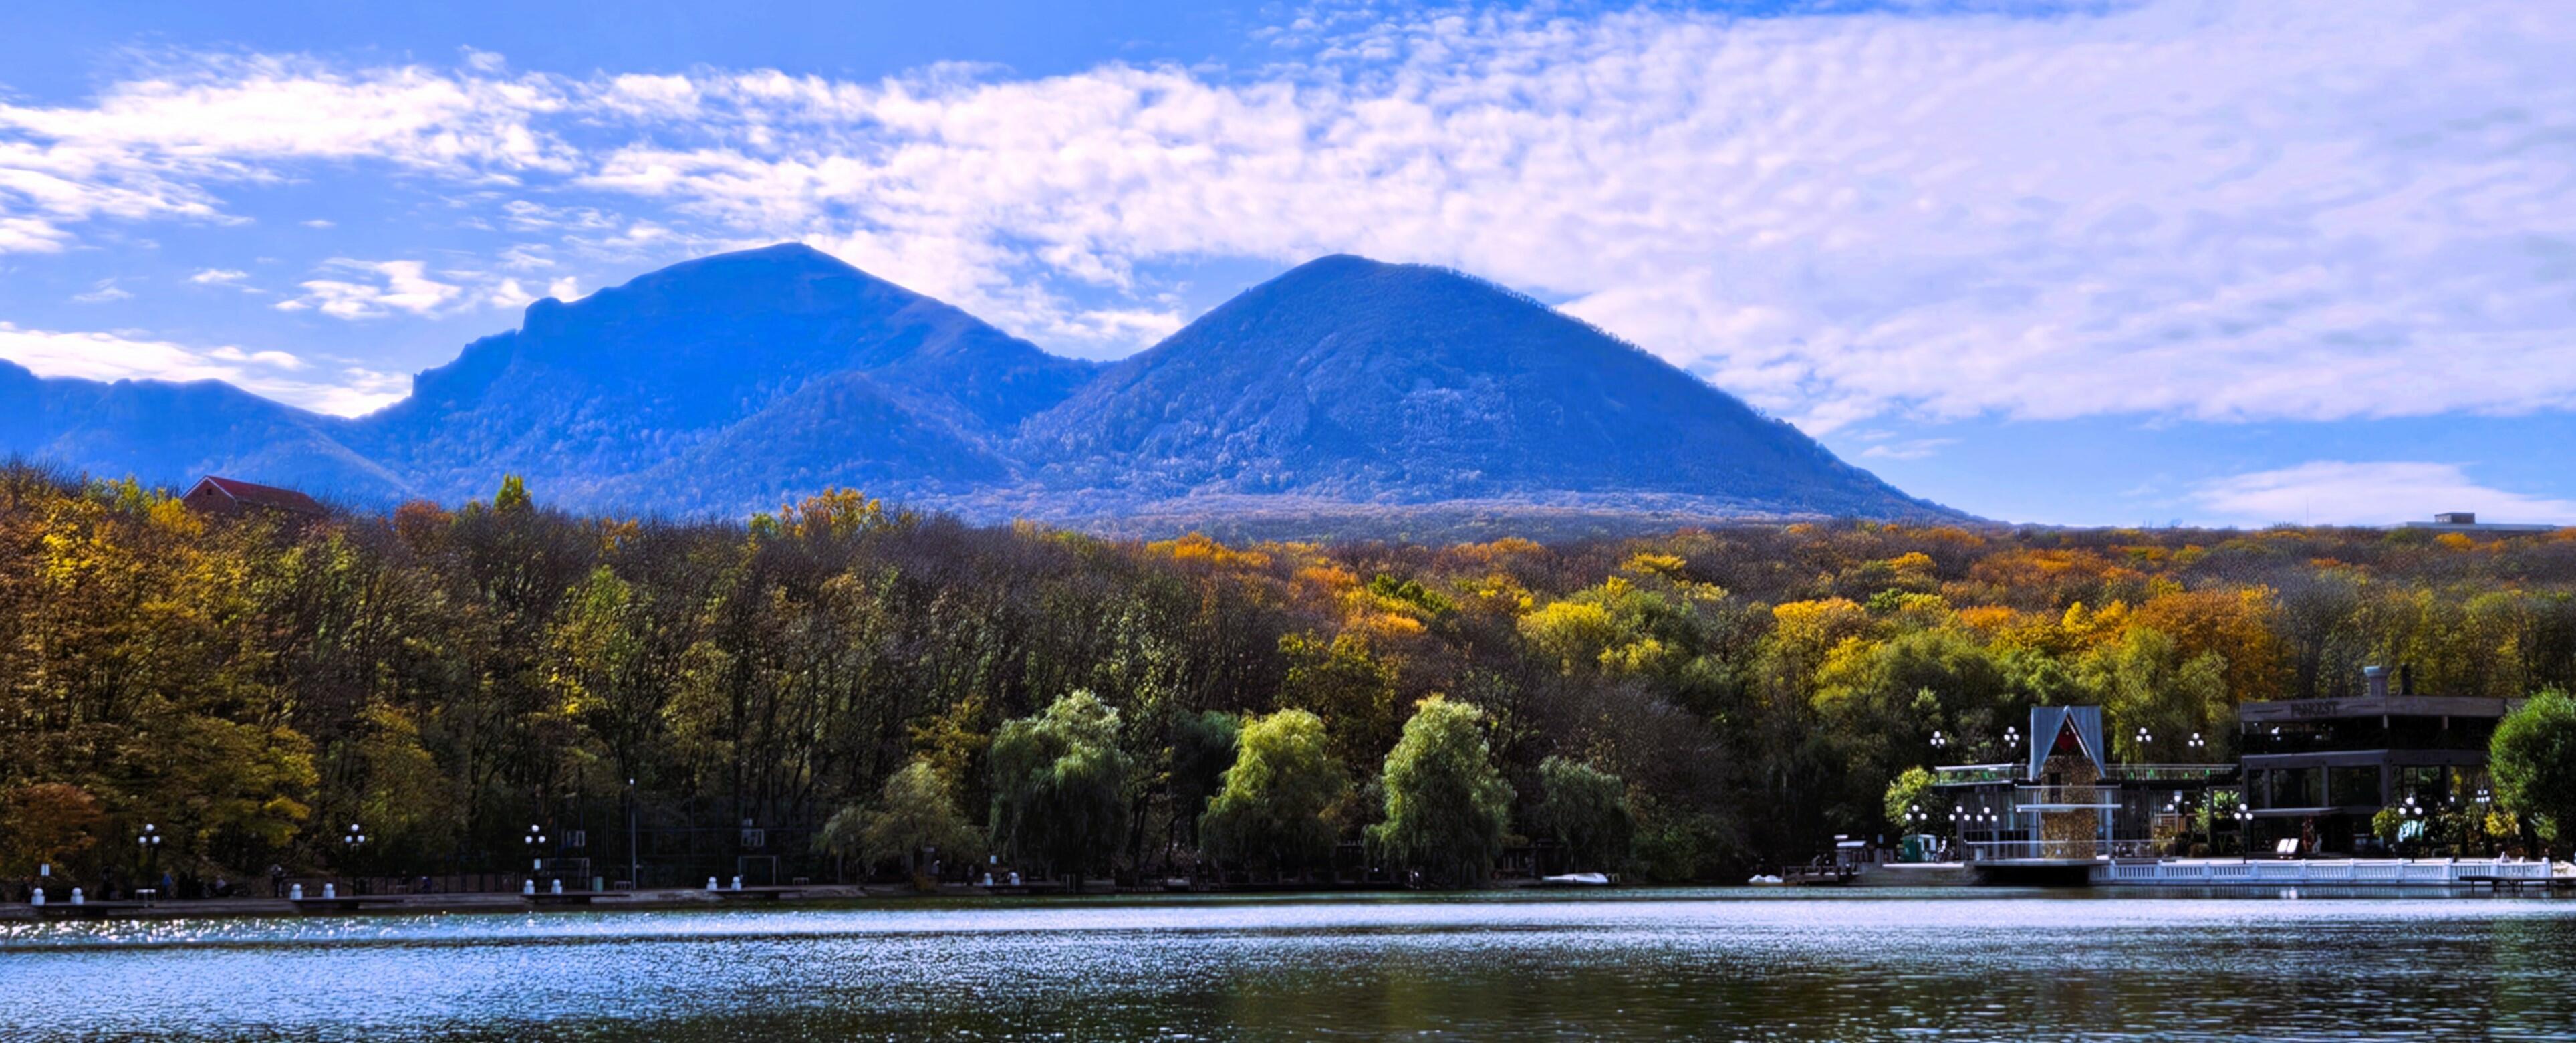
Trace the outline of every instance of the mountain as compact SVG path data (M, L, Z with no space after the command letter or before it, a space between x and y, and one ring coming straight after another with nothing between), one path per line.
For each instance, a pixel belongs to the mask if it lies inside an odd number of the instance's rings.
M1727 518L1798 516L1957 517L1844 464L1810 438L1644 352L1516 293L1446 270L1329 256L1233 298L1159 345L1110 367L1051 355L956 308L792 243L679 263L571 303L546 298L529 306L518 329L473 341L453 362L418 374L408 400L356 420L314 415L219 384L45 379L0 362L0 449L91 471L179 484L213 472L369 505L420 496L450 503L490 493L504 473L523 474L543 502L574 509L685 516L740 516L836 485L986 521L1026 516L1136 535L1196 527L1244 533L1321 536L1344 531L1491 534L1528 522L1570 536Z
M1463 501L1512 501L1621 509L1684 508L1718 516L1785 513L1879 517L1943 513L1840 461L1813 439L1633 346L1517 293L1448 270L1336 255L1308 263L1230 300L1155 347L1121 362L1059 406L1030 420L1020 448L1049 487L1111 491L1121 503L1163 503L1213 497L1282 496L1322 502L1415 505Z
M285 406L218 381L172 382L123 380L110 382L38 377L19 365L0 359L0 451L98 475L137 475L174 485L207 473L258 475L267 483L307 488L351 502L383 502L415 493L404 479L350 448L342 439L350 429L349 421Z
M898 493L927 492L1008 478L1009 468L993 450L1026 416L1058 403L1098 371L1095 364L1052 356L949 305L883 281L802 244L786 244L681 263L568 304L547 298L529 306L521 329L475 341L453 363L418 375L412 398L359 421L354 443L444 500L485 492L503 471L520 473L562 503L685 511L745 512L815 488L812 478ZM681 480L679 496L645 478L652 471Z

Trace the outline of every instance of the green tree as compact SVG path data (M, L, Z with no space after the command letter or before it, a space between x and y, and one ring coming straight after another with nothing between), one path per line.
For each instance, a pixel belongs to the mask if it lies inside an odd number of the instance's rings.
M1884 808L1887 821L1902 827L1908 826L1908 815L1919 807L1934 781L1934 775L1924 767L1908 767L1890 783L1885 794Z
M1378 757L1387 746L1394 727L1397 671L1394 664L1373 654L1367 643L1356 635L1344 633L1327 641L1315 635L1291 634L1280 637L1278 647L1290 666L1278 689L1277 708L1308 710L1329 724L1334 755L1346 764L1363 764Z
M1629 800L1627 784L1620 777L1580 761L1552 755L1541 762L1540 775L1544 799L1536 814L1541 830L1565 845L1576 869L1617 870L1627 863L1635 830L1635 818Z
M915 759L886 779L874 804L848 806L831 818L816 842L821 849L845 857L854 856L871 865L900 861L908 872L920 873L924 851L935 850L945 859L972 858L979 852L980 837L958 808L950 787L935 766L926 759Z
M2234 710L2227 679L2227 660L2218 652L2205 652L2186 659L2176 641L2160 631L2133 626L2116 641L2085 656L2078 670L2104 707L2105 716L2118 726L2108 738L2116 759L2147 762L2174 761L2207 755L2208 746L2197 752L2186 746L2188 735L2200 734L2206 742L2224 744ZM2136 738L2137 728L2147 729L2153 744L2141 748Z
M1483 882L1502 847L1514 791L1493 765L1482 728L1484 716L1477 708L1434 696L1420 702L1382 768L1385 820L1370 828L1371 839L1393 862L1427 872L1434 878L1460 887Z
M1236 761L1242 720L1237 715L1220 711L1182 716L1176 723L1172 739L1172 763L1169 784L1173 825L1189 830L1189 841L1197 843L1200 818L1217 792L1224 786L1226 773Z
M1332 756L1322 721L1304 710L1284 710L1246 722L1240 735L1237 759L1224 773L1222 786L1200 822L1202 834L1211 850L1239 863L1286 870L1299 870L1322 864L1329 858L1336 831L1327 815L1348 790L1349 780L1344 766Z
M1037 858L1053 873L1073 873L1078 888L1082 874L1102 865L1119 848L1126 821L1131 758L1118 746L1119 714L1082 689L1059 698L1038 716L1009 720L996 732L989 755L994 787L993 829L1013 858Z
M2504 805L2528 821L2543 839L2556 841L2569 823L2576 823L2576 700L2559 688L2543 690L2503 720L2490 740L2489 760L2497 797Z
M533 501L522 476L515 474L506 474L492 504L495 511L503 513L517 513L533 509Z

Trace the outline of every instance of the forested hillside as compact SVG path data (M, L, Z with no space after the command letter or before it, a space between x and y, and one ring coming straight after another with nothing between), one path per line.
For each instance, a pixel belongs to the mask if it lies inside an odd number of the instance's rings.
M164 493L17 468L0 476L0 875L24 873L40 858L93 869L132 860L130 829L150 820L173 839L163 858L206 871L333 865L344 826L365 823L373 866L422 870L520 867L530 823L622 824L628 779L647 831L755 822L795 858L819 835L853 857L891 864L934 836L948 852L985 843L1023 867L1158 872L1205 858L1288 869L1356 840L1443 877L1468 877L1511 838L1559 837L1589 860L1668 880L1734 874L1761 860L1805 857L1831 832L1886 833L1880 797L1903 767L2000 755L2000 732L2032 703L2101 702L2119 725L2219 736L2233 701L2346 694L2366 663L2410 664L2422 692L2508 696L2576 682L2576 531L2498 539L2398 530L2018 530L1852 524L1743 527L1551 547L1517 539L1448 546L1119 542L1038 527L974 527L835 492L738 525L635 522L555 513L513 481L492 501L312 521L200 518ZM1454 794L1474 815L1425 818L1416 789ZM2229 757L2223 738L2206 749L2115 750L2162 761Z

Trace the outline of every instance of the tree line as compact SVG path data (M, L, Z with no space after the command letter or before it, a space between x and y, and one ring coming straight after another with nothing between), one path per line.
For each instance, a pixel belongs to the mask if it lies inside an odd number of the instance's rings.
M2576 530L2499 539L2401 529L2105 530L1830 523L1734 526L1552 545L1516 539L1454 545L1111 540L1033 525L976 527L834 490L738 524L576 516L546 509L514 478L489 501L328 516L201 517L165 491L10 465L0 475L0 874L134 865L133 832L149 821L168 839L161 860L209 875L269 866L406 873L524 867L528 829L586 827L605 862L630 811L651 836L646 862L716 858L756 826L789 861L892 873L988 855L1047 874L1314 873L1352 857L1446 883L1473 883L1507 850L1539 842L1568 866L1691 881L1804 858L1833 833L1888 834L1887 785L1923 763L2001 759L2005 729L2035 704L2101 703L2116 722L2115 756L2158 761L2225 759L2237 701L2351 695L2365 663L2407 663L2425 693L2517 696L2576 684ZM2140 725L2173 748L2129 748ZM355 823L370 839L360 854L341 835Z

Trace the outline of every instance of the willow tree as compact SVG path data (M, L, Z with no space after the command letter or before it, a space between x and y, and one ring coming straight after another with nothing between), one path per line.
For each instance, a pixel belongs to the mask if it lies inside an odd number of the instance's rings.
M1237 863L1281 870L1300 870L1324 863L1330 856L1336 830L1327 815L1349 789L1345 767L1332 755L1323 721L1311 712L1291 709L1254 719L1241 728L1236 761L1224 772L1222 786L1200 822L1204 843L1214 852Z
M818 848L840 856L856 855L869 865L900 861L909 873L920 874L924 852L938 852L950 858L972 858L980 845L976 831L960 812L948 782L927 759L917 759L887 777L874 803L847 807L833 815L818 838Z
M1467 886L1483 882L1502 848L1514 791L1494 766L1483 729L1484 715L1478 708L1436 697L1423 700L1385 761L1382 778L1385 819L1369 829L1371 838L1390 860L1452 885Z
M1078 886L1083 873L1105 864L1123 841L1131 760L1118 744L1119 715L1086 690L1074 690L1036 716L1011 720L997 730L989 753L994 789L992 825L998 840L1014 860L1035 857L1053 873L1072 873Z
M1552 755L1541 762L1540 773L1544 798L1537 815L1540 828L1564 845L1576 869L1615 870L1628 861L1636 824L1624 779L1587 763Z

